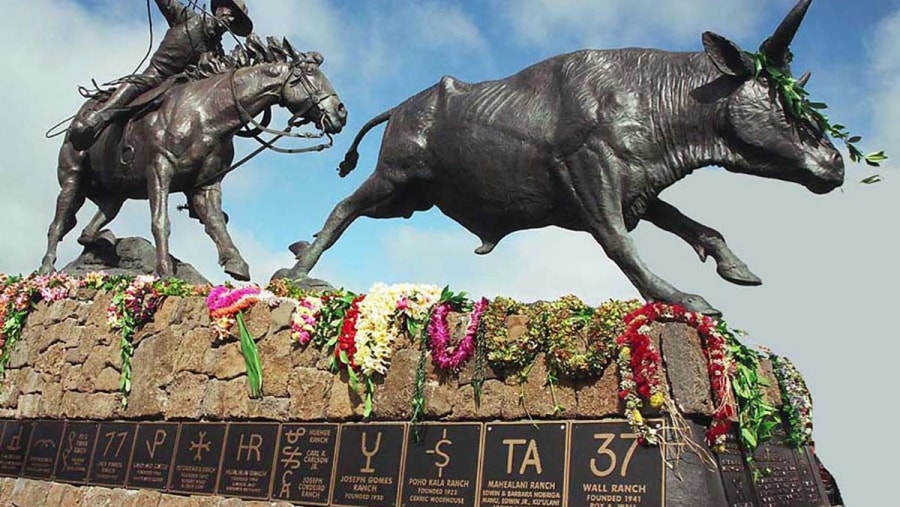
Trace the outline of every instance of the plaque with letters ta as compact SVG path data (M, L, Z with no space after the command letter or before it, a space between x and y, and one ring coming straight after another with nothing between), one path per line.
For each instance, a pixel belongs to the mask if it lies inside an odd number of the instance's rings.
M401 507L420 507L465 506L474 505L478 488L478 475L482 433L482 425L477 423L425 424L421 425L422 439L417 443L413 430L409 432L404 463L405 470Z
M169 472L178 432L178 423L143 423L138 425L134 446L133 454L129 470L127 482L128 487L161 490L166 490Z
M120 487L125 485L128 466L136 433L137 425L133 423L101 423L97 435L97 443L94 449L90 475L90 484Z
M484 430L484 444L482 448L482 473L480 488L481 507L533 506L560 507L564 505L564 481L566 476L567 422L547 422L543 423L506 423L486 424Z
M568 497L570 506L609 505L626 505L636 507L662 507L664 503L664 463L659 448L641 446L627 422L619 421L599 422L572 422L569 461L569 480Z
M99 423L81 422L71 422L66 424L60 447L59 457L57 461L55 477L57 481L79 484L84 483L87 479Z
M277 454L271 496L273 500L284 500L305 505L329 505L329 495L331 488L339 426L335 424L286 424L282 425Z
M49 479L53 476L54 468L59 451L60 443L65 423L61 421L36 421L33 425L23 472L24 477L36 479Z
M278 424L248 423L246 424L229 424L225 445L225 453L223 457L217 492L222 495L253 499L268 499L275 451L278 437Z
M174 459L169 487L169 491L191 494L211 494L215 492L217 479L222 457L225 438L226 426L222 424L190 423L182 423Z
M340 443L336 469L332 505L346 507L395 507L398 503L399 484L402 473L402 459L407 427L403 424L376 423L341 425Z
M14 477L19 475L24 465L26 449L28 442L30 438L31 426L29 422L14 420L6 421L0 434L0 476L9 476Z

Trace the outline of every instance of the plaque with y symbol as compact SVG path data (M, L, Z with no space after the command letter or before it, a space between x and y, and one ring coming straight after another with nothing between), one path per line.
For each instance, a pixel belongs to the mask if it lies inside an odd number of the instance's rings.
M175 457L169 488L170 491L192 494L213 494L215 490L223 452L226 428L225 424L201 424L183 423L176 448Z
M481 445L482 424L477 423L448 423L444 424L423 424L418 428L419 434L417 439L415 428L411 429L407 438L405 470L402 487L401 507L430 507L475 505L478 484L479 460Z
M402 476L403 452L406 436L406 425L399 423L369 423L341 425L340 442L333 491L332 505L336 507L397 507L399 499L400 480Z
M278 434L278 424L270 423L242 423L229 425L225 445L225 453L223 458L217 492L221 495L238 497L248 499L264 499L268 498Z

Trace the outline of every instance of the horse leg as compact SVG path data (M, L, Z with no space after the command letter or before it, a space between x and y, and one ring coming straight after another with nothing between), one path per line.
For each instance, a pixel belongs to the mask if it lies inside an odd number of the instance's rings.
M216 245L219 258L219 264L224 267L224 271L237 280L246 281L250 280L249 266L243 258L234 243L227 230L225 216L221 206L221 184L218 182L213 185L194 190L186 195L189 201L189 205L204 226L206 232Z
M112 221L116 217L125 201L125 198L120 196L109 196L107 195L94 200L99 209L87 226L84 229L78 239L78 243L82 245L87 245L95 243L98 239L102 228Z
M603 155L602 148L593 149L587 146L557 164L554 168L564 187L568 189L575 208L581 216L586 229L601 246L609 258L613 260L644 298L649 301L661 301L682 306L689 310L711 315L720 315L719 311L715 309L700 296L682 292L652 272L640 258L636 246L628 233L622 208L620 181L608 178L610 174L628 174L627 168L613 157ZM604 166L609 170L599 171Z
M704 263L708 255L714 258L717 263L717 272L724 279L738 285L754 286L762 283L759 277L752 273L744 262L731 251L722 235L716 230L699 223L682 214L677 208L657 198L649 206L643 218L660 228L676 235L693 247Z
M148 192L151 214L151 227L155 242L157 259L156 274L162 278L172 277L174 273L174 268L170 259L168 242L170 233L170 226L168 214L168 196L172 177L174 170L173 164L163 156L159 155L148 165Z
M352 194L340 202L332 211L322 229L316 236L311 246L305 242L299 242L290 246L299 261L288 271L288 277L296 279L306 276L326 250L332 246L355 219L362 215L378 218L392 218L407 215L407 211L392 205L398 198L406 181L392 181L383 176L383 172L378 169Z
M72 230L76 224L76 214L83 205L85 200L85 195L81 183L84 157L69 146L64 146L60 155L60 164L58 170L61 189L57 199L55 214L48 231L47 249L38 272L45 274L52 272L56 261L58 244L66 234Z

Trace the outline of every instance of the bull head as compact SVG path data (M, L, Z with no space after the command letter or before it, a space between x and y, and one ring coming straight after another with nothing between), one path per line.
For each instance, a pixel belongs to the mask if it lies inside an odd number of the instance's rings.
M723 75L720 84L726 95L720 115L722 137L735 157L734 162L725 168L734 171L799 183L816 193L826 193L842 185L844 177L844 166L842 157L825 134L821 125L809 117L798 117L786 108L783 93L774 76L790 76L790 57L789 46L812 0L799 0L770 37L761 45L760 52L768 61L769 68L757 73L753 55L743 51L734 43L719 35L709 32L703 34L703 43L707 55L715 67ZM806 74L796 82L801 88L810 77Z

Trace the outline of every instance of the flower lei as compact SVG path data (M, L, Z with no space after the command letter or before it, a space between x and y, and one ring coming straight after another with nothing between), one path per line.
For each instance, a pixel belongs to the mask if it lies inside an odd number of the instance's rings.
M356 325L359 314L359 305L365 300L366 295L362 294L353 298L349 307L346 311L341 327L334 353L338 365L343 365L348 373L351 381L355 387L358 382L356 375L357 365L355 361L356 349Z
M773 364L773 369L780 388L783 399L782 409L787 416L788 430L787 440L792 446L799 447L807 445L812 441L813 421L812 414L813 404L811 395L802 376L794 364L789 359L769 354Z
M262 396L262 389L263 377L259 353L254 339L247 329L243 319L243 311L260 301L272 307L285 298L277 298L274 293L254 285L251 285L236 289L224 286L218 286L211 289L207 299L207 304L214 329L219 339L223 339L234 325L238 324L241 353L244 359L251 397L258 398Z
M456 372L472 357L475 351L475 338L479 328L481 317L488 305L488 299L482 298L475 303L468 318L469 322L467 326L465 335L456 346L449 346L450 334L446 316L452 311L462 311L461 305L456 305L449 301L438 304L435 308L428 327L429 344L432 352L432 359L436 366L445 371Z
M134 352L133 337L138 327L150 320L159 304L161 296L156 287L157 277L149 275L136 276L132 281L122 280L116 288L116 292L107 310L107 321L111 329L121 331L120 340L120 357L122 361L119 388L123 395L122 402L122 408L127 407L128 397L131 391L132 383L132 372L131 361Z
M650 323L656 320L663 305L657 304L649 304L625 317L626 332L616 339L619 349L616 361L620 376L620 388L619 397L625 401L627 418L640 444L658 444L661 430L657 427L650 427L643 417L640 410L643 405L643 400L648 400L652 408L659 409L668 399L662 388L659 375L661 368L661 356L648 335Z
M539 348L539 344L532 340L527 333L515 340L509 340L506 318L512 315L525 313L527 306L507 297L498 297L490 302L482 317L484 333L486 341L487 358L489 362L508 370L518 370L531 364Z
M298 300L294 311L291 318L292 338L298 341L301 346L306 346L311 342L316 330L320 313L324 305L322 298L314 296L305 296Z

